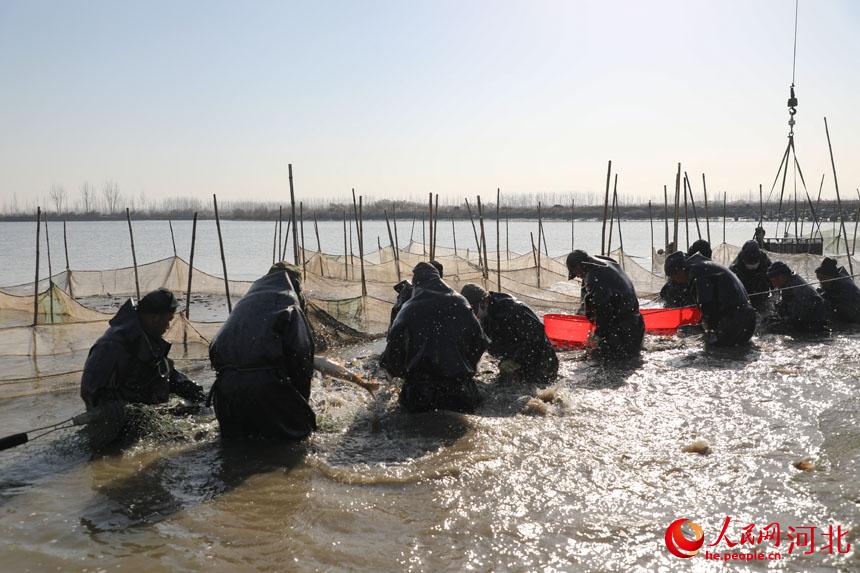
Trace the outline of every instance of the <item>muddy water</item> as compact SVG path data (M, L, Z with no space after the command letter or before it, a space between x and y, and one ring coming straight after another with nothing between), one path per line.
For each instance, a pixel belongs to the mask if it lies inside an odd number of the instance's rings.
M440 571L716 570L724 566L698 556L684 561L669 554L662 539L668 523L685 516L704 527L706 545L716 540L726 516L732 517L727 535L736 542L744 525L778 522L784 527L842 525L852 545L860 542L853 530L860 525L860 405L857 390L859 335L844 332L825 340L800 340L770 335L755 338L750 351L704 352L699 339L648 338L641 362L621 369L582 362L580 353L564 354L561 381L548 392L529 385L506 385L494 382L495 364L483 361L484 404L474 416L445 413L406 415L396 407L396 384L388 380L376 397L337 381L317 380L313 393L321 430L303 445L221 444L210 412L179 419L163 417L163 431L117 452L93 457L73 433L57 434L0 454L0 551L4 570L287 571ZM30 397L0 402L0 424L3 434L64 418L81 410L75 394ZM734 563L736 569L807 571L860 570L854 549L846 555L786 553L781 562ZM378 344L345 351L343 359L359 358L352 366L373 371ZM709 456L681 451L698 440L708 442ZM207 386L213 380L210 370L199 370L193 375ZM527 408L526 402L540 392L545 408ZM810 472L794 467L808 457ZM773 550L771 542L762 542L761 551Z

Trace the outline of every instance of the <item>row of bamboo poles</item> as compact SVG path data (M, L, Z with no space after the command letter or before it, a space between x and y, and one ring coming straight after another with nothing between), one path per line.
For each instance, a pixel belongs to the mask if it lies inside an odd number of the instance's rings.
M691 211L699 240L703 236L691 183L687 173L678 162L675 178L671 243L668 189L664 184L665 253L677 251L683 189L683 217L688 251L690 246L690 217ZM290 214L285 234L283 227L283 212L280 208L273 238L272 262L285 260L291 230L293 242L293 263L301 268L304 277L308 271L305 253L303 203L299 201L297 210L292 167L289 163ZM608 161L601 232L601 256L610 254L616 223L620 250L624 250L618 189L618 173L612 174L612 160ZM345 276L349 276L350 263L354 274L353 224L357 238L362 295L367 296L364 253L363 198L352 189L353 217L343 214ZM469 199L465 200L475 242L479 268L485 282L489 284L491 271L489 263L483 200L479 194L476 198L477 223ZM36 260L33 325L37 324L39 305L40 233L44 223L50 289L53 285L47 215L37 206ZM530 237L538 287L541 283L542 245L544 256L549 257L542 215L542 204L538 202L537 242L532 231ZM422 239L425 249L429 243L429 261L436 260L439 194L430 193L428 197L427 227L431 240ZM850 271L853 276L853 266L845 224L829 129L825 118L825 126L840 219L840 239L844 241ZM385 220L398 280L401 280L397 215L393 205L391 221L385 209ZM228 311L233 312L217 199L213 193L213 203ZM496 287L501 292L501 190L497 188L495 211L496 241ZM191 297L198 212L194 212L185 309L182 313L190 320ZM772 192L781 172L783 177L776 227L778 233L788 167L788 154L793 145L790 141L772 188ZM140 287L132 221L128 207L126 213L134 272L136 295L140 300ZM705 237L711 242L710 217L706 178L702 173L704 205ZM807 197L812 215L812 233L820 232L820 223L808 192ZM571 250L575 249L575 203L571 200ZM63 231L66 271L70 277L66 224L63 220ZM652 253L654 242L652 201L648 201ZM764 222L763 188L759 185L760 227ZM322 252L317 218L314 212L313 220L318 252ZM506 250L509 259L509 216L505 208ZM726 192L723 196L723 243L726 238ZM168 220L174 256L177 252L172 222ZM455 257L457 253L456 231L452 217L452 228ZM54 316L54 296L49 296L51 322ZM411 243L417 215L413 212ZM822 175L818 196L820 202L824 179ZM854 232L855 244L860 212L860 207ZM797 210L795 193L795 228L797 232ZM320 272L324 277L324 266L320 258ZM422 216L422 233L426 221ZM70 280L70 295L74 297ZM800 168L795 156L795 167Z

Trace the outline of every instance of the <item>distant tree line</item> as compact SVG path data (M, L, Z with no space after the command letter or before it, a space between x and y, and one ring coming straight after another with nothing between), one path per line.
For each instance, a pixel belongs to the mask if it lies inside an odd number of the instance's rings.
M111 220L124 218L127 207L135 219L174 220L190 219L195 211L203 218L215 217L211 200L194 197L148 198L145 192L134 193L122 191L116 181L108 180L99 185L84 181L73 194L64 186L54 185L42 196L29 196L22 201L14 192L8 201L0 205L0 221L31 220L39 204L53 219L76 220ZM591 219L603 220L604 214L604 194L595 192L501 194L500 216L515 219L537 219L540 204L540 215L548 220ZM287 196L284 202L245 200L219 201L219 213L223 219L246 220L276 220L280 215L285 219L289 218L290 206ZM395 216L400 220L427 217L429 213L429 196L424 200L414 197L402 200L379 199L365 195L363 203L363 216L369 220ZM302 212L308 217L315 217L319 220L338 220L355 217L352 196L336 200L315 198L301 201ZM663 220L667 209L665 203L652 203L636 198L619 196L617 210L621 219L644 220ZM474 217L478 217L476 197L448 197L438 198L438 218L443 219L468 219L470 207ZM747 195L726 200L725 214L728 219L761 219L759 203ZM818 217L827 220L838 218L836 201L812 203ZM494 219L496 213L495 192L482 195L482 206L485 219ZM710 198L709 214L712 219L723 218L723 194ZM860 210L860 200L842 202L843 213L846 220L856 220ZM775 200L764 205L764 220L775 221L780 211ZM782 205L781 220L794 219L795 204L786 200ZM810 220L812 210L807 202L797 204L797 219ZM701 196L696 198L696 216L704 218L704 202ZM668 206L668 218L674 218L674 204ZM693 219L692 201L687 208L688 216ZM682 203L679 210L682 219L685 210Z

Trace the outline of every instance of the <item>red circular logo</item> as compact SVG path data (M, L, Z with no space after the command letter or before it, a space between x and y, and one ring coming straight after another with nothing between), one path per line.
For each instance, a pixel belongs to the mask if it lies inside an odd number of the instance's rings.
M686 518L681 518L672 522L667 528L665 534L665 542L668 549L672 554L680 558L689 558L695 556L703 544L704 540L702 527ZM689 539L683 534L682 527L685 523L693 530L693 538Z

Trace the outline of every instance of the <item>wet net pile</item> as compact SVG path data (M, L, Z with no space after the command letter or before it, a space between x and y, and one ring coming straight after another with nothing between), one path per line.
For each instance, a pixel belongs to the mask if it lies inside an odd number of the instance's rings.
M162 286L173 290L180 300L180 309L185 310L189 277L191 273L190 314L178 314L165 338L174 345L171 354L181 368L208 358L208 344L228 315L225 280L190 267L182 258L172 257L138 266L137 279L133 267L104 270L67 270L39 282L37 295L34 282L0 288L0 398L76 388L90 346L104 332L111 317L124 299L135 296L137 280L141 294ZM361 260L357 256L328 254L309 250L302 251L299 261L305 276L303 285L308 303L308 315L322 345L348 343L385 334L396 293L392 287L401 280L410 278L413 265L429 259L427 245L414 242L396 252L391 246L365 255L363 285ZM435 257L444 267L444 279L457 290L470 281L490 290L500 290L514 295L541 314L549 312L573 313L579 307L579 284L568 281L564 256L550 257L543 253L488 252L483 263L475 251L436 247ZM610 255L626 270L642 299L656 296L665 281L662 271L662 256L654 252L651 271L627 254L617 250ZM778 255L802 275L811 278L822 257L808 255ZM714 259L728 265L740 248L725 243L714 250ZM227 282L233 303L248 291L251 281ZM837 258L840 264L846 264L845 256Z

